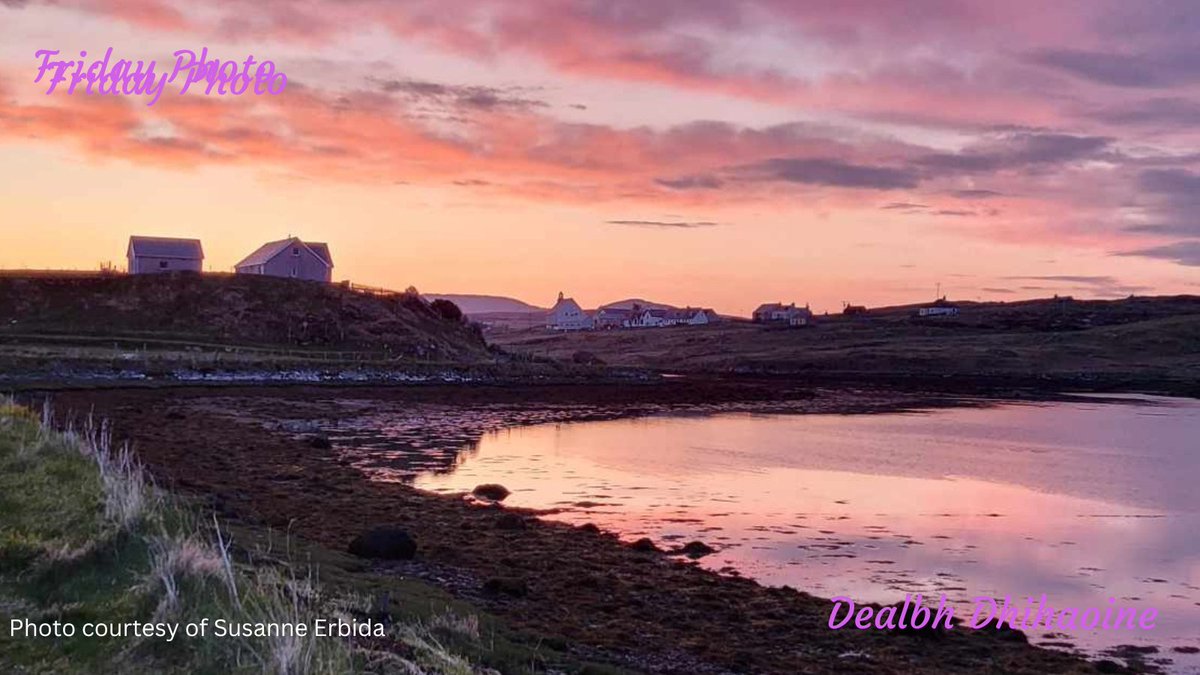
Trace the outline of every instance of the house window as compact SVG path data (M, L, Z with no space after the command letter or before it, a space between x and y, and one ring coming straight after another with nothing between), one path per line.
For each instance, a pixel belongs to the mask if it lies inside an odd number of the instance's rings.
M159 269L167 269L168 267L168 261L163 260L158 262Z
M291 270L291 277L293 278L297 277L297 270L294 266Z
M296 257L300 256L300 251L299 247L293 247L292 251L292 255Z

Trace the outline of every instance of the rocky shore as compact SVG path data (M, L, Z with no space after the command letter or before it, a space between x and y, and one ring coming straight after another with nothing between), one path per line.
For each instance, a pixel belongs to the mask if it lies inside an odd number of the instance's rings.
M690 558L623 543L614 533L541 520L532 512L506 508L491 500L429 494L400 483L370 480L371 467L341 455L319 428L350 411L381 404L459 413L428 416L418 442L437 447L467 444L488 430L533 421L582 419L695 409L702 411L745 409L835 412L871 412L934 405L978 405L981 399L879 389L820 391L768 381L689 380L646 385L444 386L373 388L305 387L75 391L54 394L58 411L93 412L111 420L118 440L128 440L156 478L170 488L196 497L224 518L269 525L329 548L344 550L374 526L398 527L415 542L414 554L371 563L382 573L427 580L495 615L529 639L635 671L660 673L929 672L1118 672L1124 668L1114 662L1091 663L1074 656L1029 645L1022 634L1012 631L948 631L932 634L828 629L830 601L790 588L766 588L750 580L703 571Z

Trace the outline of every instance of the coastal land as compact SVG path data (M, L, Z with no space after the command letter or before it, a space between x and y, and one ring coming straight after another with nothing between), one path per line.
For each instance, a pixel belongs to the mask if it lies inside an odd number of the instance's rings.
M740 575L704 569L691 557L598 529L555 522L550 513L503 506L503 501L424 492L390 476L397 450L349 452L338 436L352 419L404 410L403 447L454 465L485 433L520 425L654 415L750 412L863 414L1060 398L1063 391L1139 392L1197 396L1200 388L1200 298L1139 298L1103 303L1053 300L968 307L960 316L918 321L908 307L872 311L863 317L822 317L802 329L727 320L713 325L568 333L481 326L411 291L402 293L274 279L181 275L160 278L0 276L0 387L37 410L47 399L61 419L107 419L118 445L127 444L157 483L228 526L242 542L285 537L345 588L380 598L378 613L400 616L438 603L477 616L505 646L504 654L472 653L477 672L789 673L794 672L1114 672L1155 669L1135 653L1091 663L1078 653L1037 647L1019 630L871 631L828 629L831 602L798 589L765 587ZM348 554L353 541L378 526L401 529L416 542L416 554L399 561ZM376 647L404 652L412 646L384 641Z
M399 580L426 582L503 623L506 637L519 644L545 644L569 656L634 672L677 673L776 672L970 672L995 668L1007 672L1090 672L1125 669L1113 660L1094 664L1072 654L1032 646L1025 635L1012 630L870 631L828 629L831 601L791 588L769 588L734 574L706 571L680 552L662 551L586 525L575 527L540 517L547 515L465 495L433 495L398 482L377 479L387 460L338 452L339 422L378 409L414 409L411 443L450 462L484 433L520 424L692 411L860 412L903 410L937 404L980 405L987 401L889 390L827 391L780 387L770 382L663 383L617 388L606 385L568 385L484 387L436 386L344 389L324 387L130 389L57 392L52 405L60 411L90 411L111 421L117 443L129 443L157 481L240 527L273 529L328 551L345 551L355 537L375 525L401 526L418 543L418 555L403 561L364 560L355 569L374 577L377 589Z

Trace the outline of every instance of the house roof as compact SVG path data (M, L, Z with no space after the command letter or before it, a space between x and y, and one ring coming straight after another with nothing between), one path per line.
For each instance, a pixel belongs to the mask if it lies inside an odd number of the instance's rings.
M130 236L127 255L154 257L193 260L203 260L203 252L200 240L175 238L140 236Z
M327 244L322 242L302 242L330 267L333 268L333 263L329 248Z
M812 315L811 310L807 307L797 307L793 304L785 305L781 303L768 303L759 306L754 312L755 314L773 312L789 312L791 313Z
M296 237L291 238L267 243L261 246L248 256L236 264L237 268L252 266L263 265L292 246L299 245L306 247L329 267L334 267L327 243L305 242Z
M560 293L560 296L553 307L552 306L551 311L557 310L561 306L573 306L576 308L582 309L574 299L569 297L562 297Z
M628 318L634 313L632 309L613 307L601 307L596 312L597 315L607 318Z

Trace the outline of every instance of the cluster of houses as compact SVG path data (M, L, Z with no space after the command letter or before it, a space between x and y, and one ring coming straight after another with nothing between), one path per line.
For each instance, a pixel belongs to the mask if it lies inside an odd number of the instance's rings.
M703 308L678 308L644 307L636 303L629 307L603 307L593 312L586 311L572 298L566 297L560 291L557 301L547 314L546 327L552 330L579 330L662 327L680 325L704 325L721 320L714 310Z
M546 329L564 331L627 328L648 328L687 325L705 325L721 321L721 317L712 309L687 307L683 308L645 307L635 303L630 307L607 306L590 312L582 308L574 299L559 293L557 301L547 314ZM813 314L808 306L798 307L794 304L770 303L759 306L753 313L753 320L758 323L777 324L792 326L807 326L813 321Z
M721 320L714 310L706 308L668 308L659 306L645 307L635 303L629 307L607 306L591 312L585 310L573 299L560 292L556 302L547 315L546 329L562 331L627 328L647 328L686 325L707 325ZM296 236L263 244L234 266L235 273L289 278L331 283L333 262L327 243L306 242ZM131 236L127 248L128 274L156 274L176 272L202 272L204 256L201 242L196 239L138 236ZM808 306L799 307L795 304L766 303L753 310L753 322L797 327L810 325L815 317ZM941 297L933 305L918 308L913 317L956 317L960 310ZM863 306L846 304L842 313L849 316L865 315L868 310Z
M629 308L610 306L591 311L584 310L574 299L559 293L557 301L546 316L546 329L557 331L572 331L623 328L641 328L686 325L706 325L723 320L710 308L681 308L643 307L635 303ZM754 310L752 317L754 323L797 327L813 325L814 315L808 305L801 307L793 303L764 303ZM959 308L947 302L943 296L931 305L916 309L911 315L915 318L953 317L959 314ZM867 307L846 303L842 312L846 317L867 316Z
M297 237L265 243L235 265L236 273L290 278L326 282L332 281L333 262L328 244L315 242L306 242ZM157 274L175 272L202 272L204 254L200 240L191 239L140 236L131 236L127 248L128 274Z

